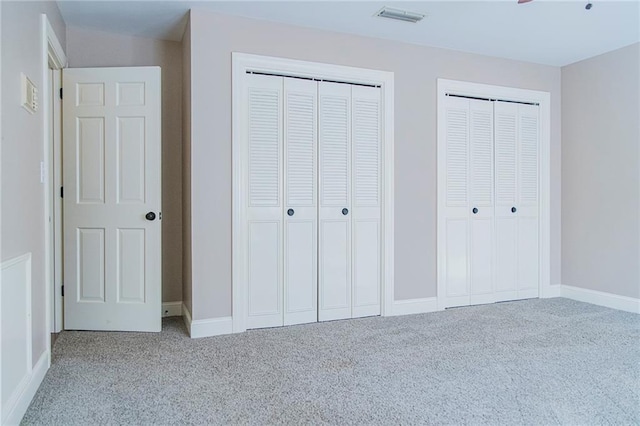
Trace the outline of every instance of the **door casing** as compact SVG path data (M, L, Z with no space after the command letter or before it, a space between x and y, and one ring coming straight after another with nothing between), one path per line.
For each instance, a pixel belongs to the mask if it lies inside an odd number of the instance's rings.
M44 176L44 216L45 242L45 268L47 340L47 349L51 347L49 332L59 332L62 328L62 308L61 282L55 279L62 267L61 260L61 254L54 243L56 239L61 237L61 227L57 226L62 214L61 203L55 201L57 192L56 186L55 171L60 169L54 165L61 152L61 140L60 135L62 125L60 111L53 108L54 98L54 89L51 85L49 73L53 70L54 82L57 74L59 87L60 72L67 64L67 59L64 51L46 15L42 13L40 22L42 55L42 114L44 127L43 138L45 171Z
M232 52L232 177L233 181L232 220L232 330L234 334L247 330L246 319L247 283L248 279L246 272L248 248L246 242L246 207L242 201L246 199L247 141L241 130L246 124L246 118L242 115L247 101L241 97L248 72L271 74L294 77L299 77L359 84L380 86L382 109L382 198L382 217L381 224L382 246L381 316L392 315L394 287L394 114L393 106L394 92L394 73L390 72L279 58Z
M540 138L539 163L539 192L540 196L539 205L539 298L559 297L559 290L551 286L550 271L550 98L549 92L531 90L444 79L437 79L437 97L438 101L437 114L437 252L437 302L439 311L445 309L445 280L443 275L445 258L444 253L444 198L446 186L446 179L442 166L445 161L445 140L444 129L445 125L444 100L447 95L455 95L488 99L506 100L529 103L537 103L539 107L540 126L539 131Z

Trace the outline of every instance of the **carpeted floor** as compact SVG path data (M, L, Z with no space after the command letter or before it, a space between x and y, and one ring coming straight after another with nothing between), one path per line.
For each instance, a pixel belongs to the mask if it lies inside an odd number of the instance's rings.
M453 309L436 313L388 318L370 318L252 331L241 334L190 340L180 318L165 319L161 334L89 332L62 332L54 348L52 365L23 420L23 424L319 424L539 424L640 424L640 316L560 298L505 303Z

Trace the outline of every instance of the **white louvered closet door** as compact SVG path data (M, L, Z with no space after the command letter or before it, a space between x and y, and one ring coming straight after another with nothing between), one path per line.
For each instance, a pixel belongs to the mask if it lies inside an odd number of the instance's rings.
M352 317L360 317L380 314L381 242L381 157L381 132L380 89L372 87L352 86L352 154L353 176L352 182L353 196L352 224L353 232L353 266Z
M444 258L440 265L440 277L444 282L444 303L446 307L468 305L470 301L469 270L469 213L469 130L470 116L469 99L446 96L444 100L444 130L445 149L443 163L439 165L444 168L443 173L445 181L444 199L441 208L442 221L440 231L443 235L441 241Z
M493 106L491 101L469 100L469 146L470 172L469 177L470 211L469 271L470 289L470 304L493 303L494 297L494 203Z
M517 242L518 224L517 215L512 211L517 203L518 187L517 183L518 133L518 104L501 102L494 102L495 130L495 150L496 180L495 184L496 196L495 222L496 232L496 300L511 300L517 298L517 279L518 257Z
M493 107L492 102L453 97L447 97L445 115L445 136L446 142L445 165L446 187L445 214L445 235L444 242L446 255L444 274L446 294L446 306L450 307L493 302L494 274L494 188L493 145Z
M317 82L308 80L284 78L284 158L285 174L284 185L285 197L284 234L284 325L317 322L317 178L316 174L317 136Z
M535 105L529 105L519 104L518 109L519 141L518 148L518 202L516 206L516 214L518 218L518 233L517 238L518 264L517 295L519 299L538 297L539 293L539 174L539 107Z
M247 225L248 247L248 267L247 328L283 326L283 257L282 252L283 192L282 188L283 100L283 78L279 77L256 75L247 75L246 97L248 108L247 115L248 165L247 176L248 188Z
M351 253L351 86L346 84L319 82L318 86L319 108L319 240L319 304L318 319L321 321L350 318L352 314Z
M496 297L497 301L538 297L539 266L538 243L538 159L539 155L538 114L538 106L501 102L495 102L495 125L496 199Z

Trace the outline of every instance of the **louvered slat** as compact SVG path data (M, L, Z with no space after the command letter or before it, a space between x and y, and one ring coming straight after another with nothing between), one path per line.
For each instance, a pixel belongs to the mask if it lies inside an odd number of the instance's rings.
M493 107L491 103L484 101L471 101L470 139L471 163L471 192L472 204L475 206L491 206L493 202L493 188L494 184L493 171Z
M292 206L315 206L314 197L315 158L316 100L314 95L302 93L288 93L287 98L287 125L286 129L287 135L287 171L286 175L287 183L287 205Z
M468 132L469 114L467 109L449 108L446 113L446 197L447 205L452 206L457 206L466 205L468 201L467 188L468 164Z
M523 204L533 204L537 203L538 195L538 121L536 116L520 115L520 166L519 170L520 186L520 202Z
M280 106L280 92L252 87L249 92L249 204L255 206L279 206L279 160L281 115Z
M320 102L321 126L322 147L321 151L322 161L322 168L321 173L322 185L321 204L327 206L343 206L348 204L348 174L349 116L348 112L349 102L347 98L328 96L323 96Z
M357 206L377 206L379 202L379 158L380 146L379 123L379 104L378 100L354 99L353 114L353 132L354 154L355 202Z
M495 123L495 159L496 189L496 200L498 205L514 205L516 198L516 150L517 142L516 115L517 107L513 105L496 104Z

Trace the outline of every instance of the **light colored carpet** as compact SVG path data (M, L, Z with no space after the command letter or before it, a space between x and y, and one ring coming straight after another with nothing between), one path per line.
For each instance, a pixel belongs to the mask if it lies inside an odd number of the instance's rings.
M454 309L428 314L388 318L370 318L252 331L242 334L190 340L180 318L165 319L161 334L89 332L62 332L53 350L53 363L24 418L22 424L343 424L640 424L640 316L560 298L522 301Z

